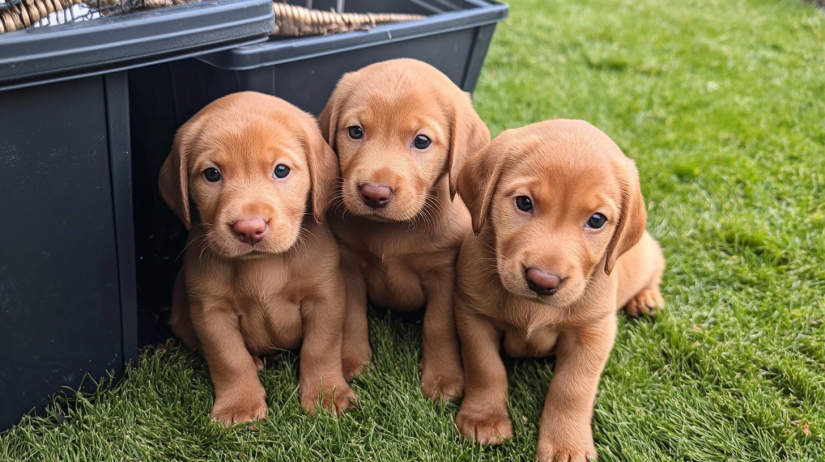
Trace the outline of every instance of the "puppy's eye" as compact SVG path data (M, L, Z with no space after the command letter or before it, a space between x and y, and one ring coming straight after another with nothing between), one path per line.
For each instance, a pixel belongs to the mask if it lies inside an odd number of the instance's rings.
M361 139L363 136L363 131L361 127L357 126L353 126L348 128L348 133L350 138L353 139Z
M606 222L606 218L603 214L595 213L589 219L586 224L586 227L594 229L599 229L603 227Z
M515 202L518 209L525 212L529 212L533 209L533 205L531 199L526 196L519 196L515 198Z
M290 168L285 165L281 164L280 164L275 167L274 171L274 175L275 177L280 179L284 178L288 176L290 172Z
M204 177L207 181L212 182L216 182L220 180L221 179L221 175L219 171L215 168L209 168L204 171Z
M415 137L414 141L414 145L416 149L422 150L426 149L431 145L431 141L427 136L421 135L419 135Z

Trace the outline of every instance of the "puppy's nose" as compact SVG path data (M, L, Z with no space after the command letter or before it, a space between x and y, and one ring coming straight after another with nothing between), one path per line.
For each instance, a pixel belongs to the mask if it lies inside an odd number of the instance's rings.
M362 199L365 204L372 208L384 208L391 200L393 195L393 191L389 186L378 184L366 183L360 186L360 194Z
M540 268L528 268L525 273L526 280L530 289L539 295L551 295L557 292L558 288L561 283L561 278L558 276Z
M253 245L261 241L264 237L268 230L268 226L265 220L261 218L245 218L236 221L231 226L234 233L242 242Z

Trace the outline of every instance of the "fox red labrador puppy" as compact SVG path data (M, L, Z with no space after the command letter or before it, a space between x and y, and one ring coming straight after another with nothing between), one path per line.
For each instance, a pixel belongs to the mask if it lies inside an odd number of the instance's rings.
M339 199L341 203L328 213L332 228L341 245L341 265L347 288L347 314L344 330L343 358L344 372L348 378L358 374L371 357L366 315L368 300L380 306L405 311L425 308L420 369L422 391L433 399L459 397L463 391L463 376L457 336L454 323L453 298L455 259L464 236L471 228L470 216L460 198L455 195L455 177L466 159L490 141L489 131L473 109L470 97L438 70L425 63L409 59L400 59L378 63L345 75L340 81L318 121L325 138L337 153L342 173Z
M583 461L596 456L590 424L600 375L612 349L617 327L616 310L624 307L630 317L664 306L659 287L665 263L660 247L645 230L646 213L635 164L603 133L584 121L551 120L504 132L486 148L468 160L459 175L457 188L472 214L474 233L465 238L457 263L456 314L465 371L466 393L455 421L463 435L482 444L497 444L513 435L507 407L508 382L499 349L514 357L539 357L556 354L555 368L539 426L538 456L541 461Z
M355 397L342 375L341 346L344 315L344 283L339 270L339 250L333 234L322 221L331 201L338 172L337 160L310 115L278 98L246 91L218 99L199 112L178 131L172 151L161 169L159 185L163 199L190 230L181 272L177 278L172 309L172 329L185 345L199 350L206 359L215 390L212 418L226 425L263 418L267 409L264 389L257 375L262 363L259 358L279 350L300 348L300 387L302 408L313 413L318 405L338 413L351 405Z

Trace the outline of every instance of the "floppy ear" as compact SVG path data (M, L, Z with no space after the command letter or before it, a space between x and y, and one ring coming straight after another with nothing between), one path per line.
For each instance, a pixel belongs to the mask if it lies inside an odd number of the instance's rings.
M481 230L487 218L492 200L493 193L499 178L506 157L491 144L467 160L457 176L456 189L471 214L473 231L477 235Z
M645 232L646 220L647 216L643 197L641 193L638 171L633 161L628 159L624 174L621 180L621 211L618 223L608 247L604 271L608 276L612 271L618 258L639 242Z
M331 149L335 149L338 118L338 109L336 93L333 93L322 112L318 117L318 126L321 132L323 138Z
M307 156L311 185L311 199L313 215L317 223L322 223L325 215L331 204L335 190L337 180L340 175L338 160L335 153L325 140L318 128L313 121L306 123Z
M341 102L349 91L352 74L348 73L343 76L337 84L324 109L318 117L318 125L321 131L322 136L332 150L335 152Z
M159 176L159 191L166 204L184 224L187 229L191 229L191 218L189 202L188 179L188 159L187 146L190 135L194 128L195 120L190 120L179 129L175 137L171 151L161 168Z
M490 142L490 134L488 128L475 111L469 94L462 92L461 96L455 105L451 130L450 150L448 161L448 168L450 195L452 201L456 193L457 178L466 160L473 154L480 150Z

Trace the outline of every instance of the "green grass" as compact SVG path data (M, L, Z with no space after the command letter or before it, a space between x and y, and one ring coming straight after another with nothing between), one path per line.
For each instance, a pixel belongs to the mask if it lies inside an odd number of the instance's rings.
M499 26L475 95L477 108L494 132L549 118L583 118L604 130L638 163L649 210L649 230L662 242L668 261L663 290L669 307L656 321L621 322L619 336L600 385L593 426L601 461L730 461L825 460L825 114L825 14L809 4L793 0L511 0L511 18ZM145 351L138 365L119 386L53 409L51 418L28 418L0 437L0 460L379 460L534 460L538 418L552 369L547 361L515 361L509 365L515 439L498 449L476 447L461 438L453 423L457 405L433 405L418 390L417 362L420 327L382 314L370 318L375 367L353 385L362 400L358 409L340 418L302 416L296 391L296 358L292 354L268 363L261 377L269 395L270 414L255 428L221 429L208 420L213 395L204 363L173 344Z

